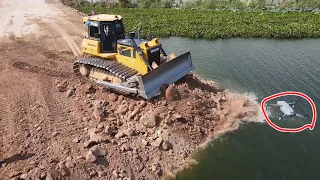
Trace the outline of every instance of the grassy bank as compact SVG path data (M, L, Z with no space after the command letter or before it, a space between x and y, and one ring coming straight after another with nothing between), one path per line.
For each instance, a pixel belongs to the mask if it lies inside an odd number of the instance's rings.
M264 37L287 38L320 37L320 14L305 12L292 12L288 13L268 12L251 12L239 11L235 12L223 11L193 10L158 9L157 9L120 8L116 9L111 9L110 13L121 15L123 17L127 32L134 29L138 23L141 23L144 34L153 33L157 36L163 37L170 36L176 36L211 39L216 38L241 37ZM80 6L76 8L85 13L90 14L92 7L90 6ZM108 13L108 9L101 7L94 7L95 11L98 13Z

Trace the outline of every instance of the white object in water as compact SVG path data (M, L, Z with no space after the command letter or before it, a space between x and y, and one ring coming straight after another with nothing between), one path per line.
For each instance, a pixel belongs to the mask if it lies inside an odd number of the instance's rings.
M308 115L303 115L295 113L294 108L294 104L296 103L295 101L291 103L288 103L284 101L277 101L277 104L271 104L272 106L276 106L280 107L280 111L281 110L283 114L282 118L280 115L279 120L280 120L284 117L291 117L295 116L300 117L308 117ZM293 106L290 106L291 105Z

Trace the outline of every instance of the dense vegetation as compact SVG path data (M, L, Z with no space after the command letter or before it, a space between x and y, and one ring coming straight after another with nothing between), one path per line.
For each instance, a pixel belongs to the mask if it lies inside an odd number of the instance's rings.
M120 7L158 8L165 8L178 7L184 9L194 9L192 8L200 9L231 8L235 8L246 9L244 8L258 9L267 6L277 6L277 8L300 7L305 7L320 8L320 0L93 0L60 0L66 4L75 6L93 4L97 6Z
M144 34L153 33L157 36L163 37L168 36L180 36L198 38L205 38L210 39L217 38L240 37L265 37L288 38L315 37L320 37L320 13L302 12L292 12L288 13L274 12L249 12L241 11L231 12L226 10L222 11L196 10L181 10L160 8L160 9L119 8L111 8L110 13L121 15L124 19L124 23L126 27L126 31L134 30L136 26L140 23ZM87 14L91 14L92 6L78 6L77 9ZM101 7L94 7L96 13L108 13L108 9Z

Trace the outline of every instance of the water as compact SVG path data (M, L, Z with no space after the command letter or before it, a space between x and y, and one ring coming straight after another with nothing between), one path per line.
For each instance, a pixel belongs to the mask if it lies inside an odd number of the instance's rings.
M252 92L258 97L259 102L265 97L283 91L297 91L307 94L316 104L319 114L320 106L320 39L284 40L258 39L228 39L211 41L172 37L161 41L166 50L170 50L178 55L190 49L195 67L195 72L204 78L213 80L219 83L222 87L235 90L239 92ZM220 139L211 142L209 146L198 154L199 164L178 174L177 179L222 179L226 180L231 179L262 180L279 179L283 180L290 179L320 179L317 172L320 166L320 128L316 125L314 131L306 130L297 134L277 132L266 123L243 124L236 132L228 134ZM310 105L301 98L296 111L304 113L311 113ZM281 125L295 127L305 123L300 119L280 122L274 119L273 121ZM298 97L285 97L284 100L290 100Z

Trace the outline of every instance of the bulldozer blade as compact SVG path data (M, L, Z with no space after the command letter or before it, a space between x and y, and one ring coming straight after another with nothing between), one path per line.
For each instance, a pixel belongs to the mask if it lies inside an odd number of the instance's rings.
M160 93L160 89L163 85L167 85L175 83L178 80L186 75L191 71L195 69L195 68L192 63L190 51L185 53L163 64L149 72L143 76L138 77L139 87L138 94L146 99L150 99L159 93Z
M136 88L132 88L124 86L118 83L110 83L105 81L97 80L96 82L101 85L106 87L121 91L123 91L129 93L137 94L138 90Z

